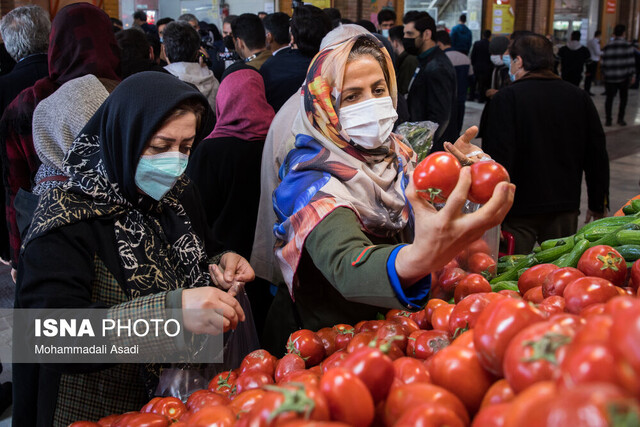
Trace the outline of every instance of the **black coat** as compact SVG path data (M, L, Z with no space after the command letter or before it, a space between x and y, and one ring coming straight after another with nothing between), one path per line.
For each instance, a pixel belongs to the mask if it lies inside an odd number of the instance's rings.
M473 70L475 75L485 75L490 73L493 69L493 65L491 61L489 49L489 45L490 43L488 39L484 39L477 41L473 44L473 48L471 52L470 59L472 64Z
M306 77L307 70L312 59L313 58L302 55L298 49L287 48L280 51L265 62L259 70L264 79L267 102L271 105L276 113L277 113L284 103L300 88Z
M483 140L483 149L508 170L511 180L516 186L515 201L509 215L525 215L561 212L579 209L582 177L584 170L587 185L589 210L603 212L608 198L609 178L609 166L605 136L598 113L589 95L584 91L549 74L549 76L525 77L500 90L491 100L489 116Z
M21 91L34 85L37 80L48 76L48 68L47 55L43 53L29 56L17 63L11 72L0 77L0 117L5 109Z
M418 56L419 71L409 89L408 98L409 111L412 121L431 121L439 124L435 135L432 151L442 151L444 141L455 142L458 136L456 131L455 120L451 119L456 117L457 91L456 72L451 62L444 52L436 47L426 57ZM454 125L449 126L450 122Z

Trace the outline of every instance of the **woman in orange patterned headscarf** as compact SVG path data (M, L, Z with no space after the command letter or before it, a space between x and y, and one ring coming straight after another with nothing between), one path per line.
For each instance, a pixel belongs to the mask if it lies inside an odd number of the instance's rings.
M338 323L355 324L358 320L369 319L389 308L420 308L427 302L430 285L430 272L442 267L469 242L481 236L485 230L500 223L512 203L512 188L502 184L497 196L476 214L461 216L461 206L466 198L470 177L466 170L454 195L455 201L439 212L417 197L409 178L414 167L415 155L391 130L396 119L396 79L389 56L378 40L369 35L360 35L324 49L312 61L300 95L301 109L293 127L296 138L295 148L288 155L280 171L282 182L273 195L274 207L278 220L273 230L278 240L275 250L287 286L279 289L267 320L264 343L273 351L281 354L287 334L299 328L318 329Z

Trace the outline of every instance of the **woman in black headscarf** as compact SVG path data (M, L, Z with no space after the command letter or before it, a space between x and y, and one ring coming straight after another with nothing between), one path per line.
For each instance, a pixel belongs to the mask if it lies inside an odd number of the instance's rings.
M65 173L70 177L63 187L50 190L42 196L21 253L16 293L16 308L73 308L108 307L114 316L140 315L154 310L168 308L182 309L185 329L198 333L219 333L203 319L192 315L191 308L218 308L224 312L224 329L234 328L245 317L242 309L231 293L224 292L234 284L253 280L253 272L246 260L231 252L211 256L205 252L206 230L204 216L195 187L183 174L192 146L211 130L212 113L206 99L196 90L172 76L154 72L145 72L132 76L116 88L75 140L64 161ZM96 419L109 414L137 410L147 401L157 382L157 372L147 366L121 364L93 371L88 367L14 364L15 398L13 415L16 425L66 425L78 419ZM212 278L221 289L212 286L207 267L218 263ZM169 351L158 340L157 353Z

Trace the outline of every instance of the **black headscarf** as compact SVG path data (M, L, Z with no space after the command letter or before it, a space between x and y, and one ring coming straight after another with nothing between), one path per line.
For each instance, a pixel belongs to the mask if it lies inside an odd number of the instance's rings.
M123 286L132 298L178 287L190 287L208 284L208 278L202 266L206 259L202 241L195 235L180 199L189 181L185 176L181 177L173 188L158 202L138 192L135 182L135 174L138 163L146 144L168 116L185 100L194 99L204 106L206 112L197 130L196 141L202 139L212 128L213 114L205 97L197 90L171 75L157 72L142 72L125 79L112 93L85 126L74 142L64 161L64 173L71 178L60 188L51 190L42 196L24 245L55 228L98 217L113 217L115 237L126 280Z

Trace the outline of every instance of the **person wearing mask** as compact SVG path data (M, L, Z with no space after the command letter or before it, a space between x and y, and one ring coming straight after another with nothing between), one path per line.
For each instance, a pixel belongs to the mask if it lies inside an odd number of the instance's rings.
M511 60L507 51L509 44L509 39L504 36L494 36L490 42L489 51L493 69L491 75L491 84L485 93L487 101L482 111L479 128L478 138L484 138L490 109L489 105L494 95L502 88L508 86L511 82L509 70Z
M291 37L289 30L290 16L282 12L276 12L266 16L262 21L265 28L266 48L275 56L287 48L290 47Z
M564 46L559 49L558 54L561 64L561 75L562 79L578 87L582 79L582 74L586 64L589 60L591 56L588 49L580 44L580 39L581 35L580 31L573 31L571 34L571 40Z
M261 66L272 56L270 51L266 47L266 40L264 27L260 19L256 14L247 13L241 15L235 20L231 26L233 39L235 50L243 61L257 70L260 70Z
M383 37L389 39L389 30L395 25L397 18L396 12L389 8L384 8L379 11L377 15L378 29Z
M123 79L138 72L149 71L168 72L162 67L154 62L155 54L144 33L134 28L123 30L115 35L121 54L121 74Z
M142 29L145 33L149 33L158 34L158 30L156 26L152 24L147 23L147 13L142 10L137 10L133 15L133 23L135 27Z
M450 33L452 44L453 49L458 51L466 55L468 55L472 45L472 35L471 30L467 27L466 23L467 19L466 14L461 14L459 18L459 23L452 28Z
M415 55L411 55L405 50L403 42L404 34L404 26L401 25L390 28L389 32L389 40L391 43L396 56L396 69L398 92L401 95L406 96L408 93L409 85L417 67L418 67L418 60Z
M219 85L218 81L211 70L204 66L199 62L200 48L200 38L197 32L188 22L182 21L175 21L168 24L164 30L163 47L165 55L167 59L168 65L163 68L181 80L194 85L203 93L208 100L211 107L215 110L215 99Z
M0 146L3 152L2 160L7 198L6 203L6 216L10 239L12 275L15 279L21 239L16 220L14 199L21 188L27 191L31 189L34 177L41 163L33 147L32 132L33 112L39 102L55 92L60 86L68 81L91 73L99 78L120 81L120 56L110 20L104 11L88 3L76 3L63 7L53 20L48 52L48 76L37 81L33 86L23 90L5 110L0 122ZM85 31L88 36L80 41L77 36L77 31Z
M445 53L438 48L433 38L436 32L434 19L427 12L408 12L404 18L404 46L408 53L418 55L419 66L415 71L409 87L408 102L411 121L431 121L439 125L434 135L432 151L443 151L445 141L454 141L458 139L456 117L457 96L456 87L456 72L451 62Z
M617 123L622 126L627 126L624 119L628 95L628 89L635 81L635 50L631 44L625 40L626 27L620 23L614 29L614 39L605 46L602 55L602 63L601 67L604 77L606 94L605 107L606 119L605 126L612 126L612 111L613 101L619 90L620 94L620 100Z
M158 35L161 46L163 43L164 30L167 24L174 21L174 19L169 17L165 17L157 21ZM163 50L161 48L159 55L160 60L159 65L163 66L163 67L167 65L166 57Z
M273 200L278 219L274 229L277 238L276 253L286 285L279 287L268 316L265 331L265 347L274 354L282 354L288 334L301 328L316 330L339 323L355 324L389 308L420 308L427 302L430 285L430 273L445 265L460 249L500 222L509 209L515 188L510 184L502 183L497 186L492 199L476 213L466 215L461 212L470 184L469 168L463 168L456 188L445 208L438 212L425 200L419 197L411 178L416 154L391 132L396 115L395 109L396 91L393 65L381 42L369 35L355 37L321 52L312 63L299 100L301 110L292 130L296 135L296 148L289 152L281 172L282 182L275 192ZM473 149L465 138L457 144ZM411 215L415 219L413 227L408 225ZM439 230L450 230L445 236ZM375 134L366 130L379 129Z
M600 37L602 31L598 30L594 33L594 37L587 42L587 48L589 49L590 57L590 61L587 62L586 69L584 88L589 94L591 96L596 96L591 91L591 84L595 81L601 56L602 54Z
M472 100L477 98L479 102L483 103L487 101L486 92L490 87L493 65L489 49L491 37L491 30L484 30L482 34L482 39L475 42L471 51L470 60L473 68L474 76L470 96Z
M456 108L452 115L452 120L450 126L455 126L455 132L459 135L461 131L464 119L465 107L470 80L474 73L469 57L453 49L451 45L451 40L449 34L445 31L437 31L435 35L435 40L439 48L447 55L455 69L457 81L456 90L458 95Z
M503 229L515 236L515 253L529 253L537 242L575 234L578 222L583 172L587 183L588 205L585 222L604 217L608 205L609 165L604 131L591 97L584 91L565 81L553 73L553 47L544 36L537 34L525 34L514 39L509 49L510 73L516 81L495 93L489 105L490 111L482 144L484 150L508 170L511 180L518 188L513 206L502 225Z
M198 188L205 211L207 227L216 238L211 250L215 253L231 249L248 260L251 256L260 195L260 175L262 154L265 139L274 115L273 108L266 102L264 84L260 74L253 68L245 65L241 68L230 70L221 83L216 101L217 120L213 132L193 150L186 173ZM257 330L261 332L271 298L268 284L256 281L246 288L252 308L253 317Z
M272 107L277 112L294 93L299 90L305 78L308 67L312 59L318 52L322 39L331 29L331 23L327 15L320 9L311 5L303 5L296 8L291 19L291 33L292 47L284 50L268 59L260 69L260 73L264 80L267 100Z
M254 274L245 259L234 253L215 254L206 250L210 241L195 188L183 174L188 162L191 147L211 128L211 113L207 100L199 91L171 76L156 71L134 74L117 87L79 134L66 157L64 167L70 179L62 186L46 192L41 198L20 257L20 273L16 287L16 308L76 308L105 307L114 318L141 317L163 308L182 309L184 329L196 334L217 334L222 331L213 325L217 315L204 319L188 309L211 307L224 311L224 319L220 319L225 332L244 320L244 313L230 288L235 283L252 280ZM96 420L108 414L139 410L149 399L158 383L160 365L116 364L84 366L13 364L17 382L13 421L18 425L38 425L65 426L76 420ZM160 339L146 341L146 352L173 352L179 343ZM169 160L174 166L166 167Z

